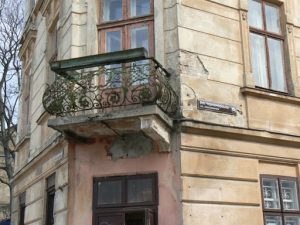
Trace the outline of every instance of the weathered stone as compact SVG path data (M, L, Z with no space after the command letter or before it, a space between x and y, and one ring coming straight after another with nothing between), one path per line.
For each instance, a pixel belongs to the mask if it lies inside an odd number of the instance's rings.
M135 133L131 134L128 134L118 137L113 141L112 145L109 150L109 154L111 155L113 160L115 160L123 158L136 158L149 154L153 149L153 144L151 140L143 135L142 133Z

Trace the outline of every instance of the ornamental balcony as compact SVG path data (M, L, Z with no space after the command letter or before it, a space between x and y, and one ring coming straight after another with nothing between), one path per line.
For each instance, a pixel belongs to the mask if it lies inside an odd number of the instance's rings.
M150 133L157 139L157 131L152 130L150 127L156 125L157 129L162 129L163 134L159 134L163 139L167 139L165 132L169 133L172 126L172 119L178 111L179 103L178 96L170 84L170 74L164 69L162 65L153 58L148 58L146 50L142 48L123 51L58 61L51 64L51 68L56 74L55 81L47 87L43 96L43 104L46 111L50 114L56 116L56 119L50 119L48 125L62 132L70 134L77 137L88 138L99 136L118 134L122 135L135 133L141 131Z

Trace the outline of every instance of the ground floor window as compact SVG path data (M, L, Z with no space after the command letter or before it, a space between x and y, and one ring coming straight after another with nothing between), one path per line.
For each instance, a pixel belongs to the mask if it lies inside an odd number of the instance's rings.
M46 186L47 185L47 192L46 209L46 225L53 225L54 223L54 209L55 191L55 174L54 174L47 178Z
M26 192L22 193L19 197L19 203L20 203L19 208L20 212L19 210L19 225L24 225L25 223L25 216L26 200Z
M296 178L286 177L262 176L261 179L263 202L264 217L265 225L300 225L299 195L298 182Z
M153 225L157 224L158 189L157 182L157 174L148 174L144 175L119 176L109 177L94 178L93 216L93 225Z

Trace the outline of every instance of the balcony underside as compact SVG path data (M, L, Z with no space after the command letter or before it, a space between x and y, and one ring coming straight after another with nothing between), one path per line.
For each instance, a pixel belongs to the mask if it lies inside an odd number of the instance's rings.
M130 135L134 135L143 134L153 142L158 147L160 152L170 151L170 135L173 125L173 121L158 107L154 105L150 105L133 109L126 109L118 111L106 112L68 117L62 117L48 120L48 126L53 128L63 133L75 141L89 143L100 137L114 136L123 138L130 137Z

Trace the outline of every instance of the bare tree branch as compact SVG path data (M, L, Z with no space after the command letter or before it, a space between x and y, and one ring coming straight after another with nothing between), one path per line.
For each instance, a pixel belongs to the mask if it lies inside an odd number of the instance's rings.
M11 193L11 188L10 181L13 177L14 167L15 152L14 152L16 132L16 116L21 83L21 63L18 57L20 46L20 42L22 30L23 19L22 4L22 0L0 0L0 152L3 151L4 157L0 157L0 169L5 173L4 177L0 177L0 182L8 186Z

